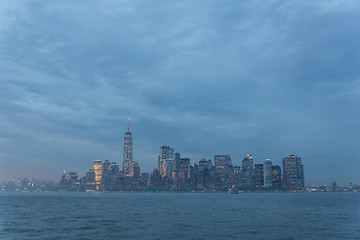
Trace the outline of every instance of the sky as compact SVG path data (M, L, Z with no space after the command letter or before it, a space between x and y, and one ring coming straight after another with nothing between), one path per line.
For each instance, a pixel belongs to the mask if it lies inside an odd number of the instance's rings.
M128 117L134 143L134 160L139 162L142 172L150 172L156 168L160 145L169 145L184 157L189 157L193 163L203 158L212 159L215 154L230 154L234 165L239 165L247 154L254 155L254 163L262 163L267 157L275 164L281 165L283 157L293 154L301 157L304 168L306 185L328 184L333 181L346 185L350 183L360 184L360 2L355 0L291 1L177 1L149 0L130 1L122 0L92 1L23 1L1 0L0 8L0 181L21 177L60 178L63 171L76 171L82 177L96 159L113 161L122 166L123 136L127 129Z

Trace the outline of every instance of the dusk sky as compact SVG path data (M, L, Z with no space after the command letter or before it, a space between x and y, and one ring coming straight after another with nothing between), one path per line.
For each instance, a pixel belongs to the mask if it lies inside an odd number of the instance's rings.
M202 158L213 159L214 154L230 154L234 165L240 165L246 154L253 154L255 163L261 163L267 158L280 166L283 158L292 153L303 159L306 185L327 184L333 181L343 184L360 183L360 1L354 1L183 1L3 1L0 7L0 181L20 177L51 177L59 179L63 171L76 171L82 177L96 159L113 161L122 166L123 136L127 129L128 116L134 141L134 160L139 162L142 172L150 172L156 168L160 145L169 145L195 163Z

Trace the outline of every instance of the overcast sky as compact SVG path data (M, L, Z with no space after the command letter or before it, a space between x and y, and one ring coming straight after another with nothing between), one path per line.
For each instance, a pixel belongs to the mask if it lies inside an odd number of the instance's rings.
M213 159L214 154L230 154L235 165L239 165L246 154L253 154L256 163L262 163L267 157L280 166L282 158L292 153L302 158L305 171L305 184L325 184L335 181L344 184L360 182L360 1L284 1L117 1L23 1L1 0L0 8L0 180L22 177L60 177L64 169L77 172L82 176L96 159L115 161L122 167L123 136L127 129L127 120L129 116L134 140L134 160L138 161L142 172L149 172L156 168L160 145L168 144L194 163L202 158Z

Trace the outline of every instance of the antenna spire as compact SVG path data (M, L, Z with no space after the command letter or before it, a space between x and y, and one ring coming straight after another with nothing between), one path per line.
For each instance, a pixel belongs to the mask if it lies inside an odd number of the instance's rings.
M130 126L129 128L130 125L129 120L130 122L130 118L128 118L128 134L130 132L129 130Z

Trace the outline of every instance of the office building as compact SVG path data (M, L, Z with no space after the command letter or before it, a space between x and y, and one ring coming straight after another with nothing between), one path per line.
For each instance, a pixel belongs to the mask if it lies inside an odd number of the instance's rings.
M131 166L130 171L130 176L134 178L135 179L140 179L140 167L138 163L139 162L136 162L134 161Z
M272 161L271 163L270 159L266 159L263 164L264 174L264 187L267 188L271 188L273 183L272 170Z
M254 179L255 187L258 188L263 188L264 186L264 165L262 164L255 164L254 175Z
M281 167L277 165L273 166L272 167L272 175L273 189L280 189L281 187Z
M253 181L253 177L254 173L253 172L253 168L254 160L252 155L247 155L246 158L244 158L242 162L243 180L243 186L248 189L253 188L254 184Z
M211 169L213 167L212 162L211 160L202 159L200 160L198 166L199 164L199 169L205 169L203 168Z
M95 160L93 165L93 169L95 173L95 182L96 190L98 191L102 190L103 173L103 165L101 160Z
M179 175L179 179L180 185L182 185L188 182L188 181L191 177L190 160L189 158L180 158L180 164Z
M174 150L172 147L171 149L169 145L162 145L160 148L160 154L158 160L158 167L160 176L164 178L165 177L171 178L172 177L172 173L174 169L175 165L174 154Z
M282 182L284 189L289 190L302 190L304 187L304 181L303 166L301 163L301 158L294 155L289 155L288 157L284 157L282 160L283 168L283 180Z
M214 155L214 161L215 167L217 170L221 172L225 172L227 168L229 168L232 164L230 155Z

